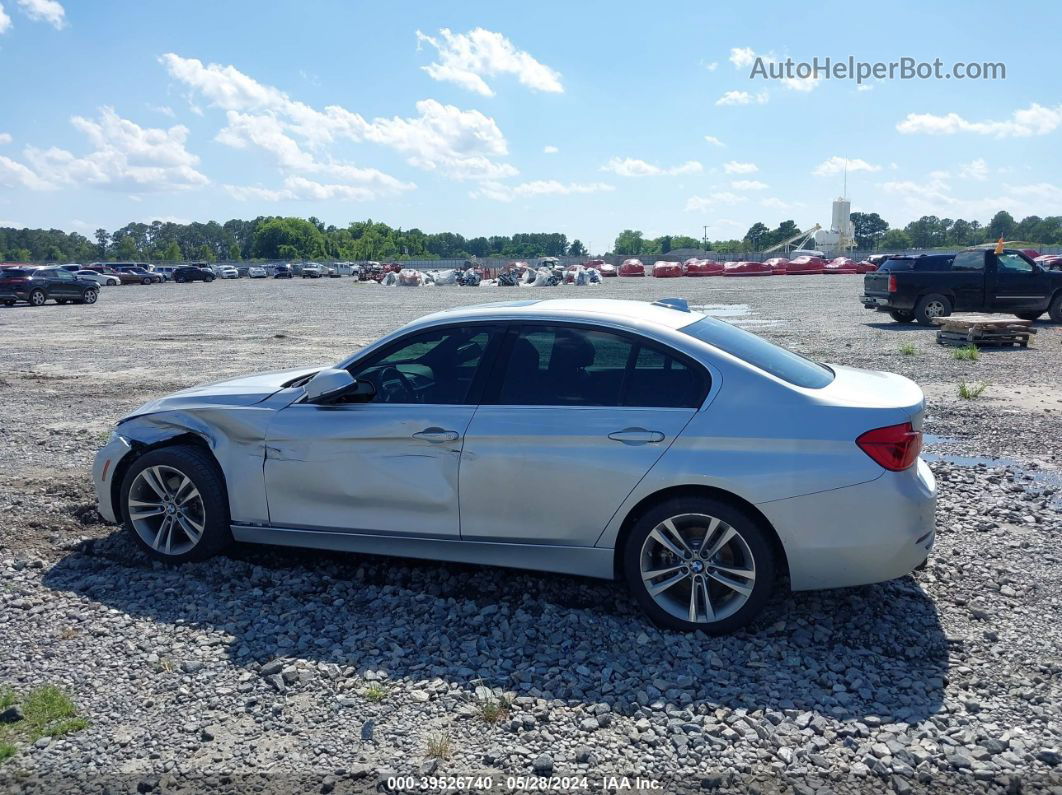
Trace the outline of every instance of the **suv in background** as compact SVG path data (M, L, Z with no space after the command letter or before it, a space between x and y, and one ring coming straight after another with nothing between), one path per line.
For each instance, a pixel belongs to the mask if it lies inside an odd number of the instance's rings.
M92 281L76 277L73 273L59 267L47 267L43 268L7 268L0 270L0 302L12 307L19 300L28 302L31 306L41 306L51 299L60 304L72 303L95 304L99 293L99 285Z
M274 270L273 279L293 279L293 272L290 266L286 265L277 265Z
M301 267L301 272L302 278L321 278L324 274L324 270L322 266L315 263L304 263Z
M208 270L199 267L191 266L178 266L173 268L172 278L175 283L184 283L196 281L200 281L208 283L214 281L216 277L214 273Z

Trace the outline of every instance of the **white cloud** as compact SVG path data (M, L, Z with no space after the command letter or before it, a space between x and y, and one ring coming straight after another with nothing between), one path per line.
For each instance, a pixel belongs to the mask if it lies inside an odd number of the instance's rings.
M989 167L984 159L979 158L968 163L960 165L959 176L965 178L980 181L988 179Z
M903 134L917 134L948 135L962 133L968 133L993 136L998 138L1011 137L1026 137L1051 133L1062 124L1062 105L1052 108L1033 103L1028 108L1016 110L1012 114L1010 119L999 121L970 121L954 112L942 115L909 113L904 120L896 124L896 129Z
M697 161L688 161L676 166L667 168L658 166L639 159L614 157L599 170L615 173L620 176L630 177L659 176L665 175L672 176L699 173L703 171L703 165Z
M34 21L46 21L57 29L62 29L65 25L65 8L55 0L15 0L27 15Z
M712 62L705 64L705 67L708 71L713 72L717 70L718 64L717 62Z
M558 147L551 145L546 145L543 149L544 154L554 154L559 152Z
M7 15L2 4L0 4L0 34L5 33L11 26L11 19L9 15Z
M224 185L225 190L236 199L243 201L254 199L269 201L296 200L316 201L331 200L366 201L377 198L377 194L373 189L361 186L333 183L323 183L295 175L285 178L282 189L273 189L256 186Z
M688 199L685 207L686 211L701 211L713 208L719 205L730 205L742 203L747 201L747 197L739 194L724 191L714 193L709 196L692 196Z
M730 161L722 165L726 174L748 174L758 172L758 167L755 163L749 162Z
M874 84L862 83L858 84L856 88L857 92L868 92L873 90Z
M445 28L440 30L438 37L429 36L418 30L416 34L419 48L422 42L436 48L438 61L421 68L436 81L450 82L484 96L493 96L494 92L484 79L502 74L515 75L520 83L533 90L554 93L564 93L560 73L539 62L527 52L517 49L509 39L499 33L477 28L467 33L455 34Z
M715 146L720 147L725 147L725 144L718 138L707 134L704 138L706 142Z
M232 145L241 140L264 145L249 138L241 126L247 113L258 119L271 117L275 122L265 139L275 156L283 147L292 163L305 162L304 156L280 136L293 142L298 138L311 149L321 149L340 139L378 144L402 153L410 164L420 169L439 172L456 179L496 179L517 174L515 167L496 159L508 155L508 143L493 119L475 110L463 110L429 98L416 103L417 117L378 118L368 121L359 114L337 105L330 105L318 110L291 98L277 88L262 84L231 66L205 65L201 61L167 53L160 58L172 77L206 99L210 105L226 111L237 120L219 133L219 140ZM264 128L266 121L257 121Z
M79 157L66 150L54 147L43 149L27 145L23 155L30 166L0 157L0 177L32 190L44 190L66 185L103 187L137 193L185 189L205 185L210 181L195 168L200 159L185 148L189 129L179 124L168 129L144 128L129 120L121 118L111 107L100 108L98 121L74 115L70 122L87 137L94 148L88 155Z
M748 92L744 91L731 90L724 93L715 103L718 106L741 105L755 104L764 104L768 102L769 96L766 91L759 92L753 95Z
M882 167L857 158L846 158L838 156L834 156L817 165L811 173L816 176L829 176L843 173L846 167L848 172L856 172L860 171L875 172L880 171Z
M764 65L779 63L773 53L758 54L751 48L731 48L729 59L736 69L753 66L759 58ZM779 79L779 82L788 88L800 92L811 92L821 82L819 78L810 75L804 78L796 77L786 77Z
M176 115L173 109L167 105L153 105L149 103L147 106L149 110L156 112L171 118L176 118Z
M735 180L730 182L730 186L736 190L751 191L762 190L769 187L766 183L756 180Z
M615 189L611 184L597 182L593 183L564 183L554 180L537 180L523 183L513 186L491 181L484 182L480 185L479 189L470 193L471 198L486 198L503 202L510 202L517 198L524 198L553 195L561 195L584 194L611 191Z
M796 208L805 206L800 202L787 202L777 197L768 197L763 199L759 202L762 207L772 209L778 209L783 210Z
M13 140L12 136L8 133L0 133L0 145L10 144Z

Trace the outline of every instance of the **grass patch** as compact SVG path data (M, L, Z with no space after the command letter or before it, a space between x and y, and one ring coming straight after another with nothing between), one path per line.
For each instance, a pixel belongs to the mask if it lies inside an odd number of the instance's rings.
M428 737L427 746L427 755L431 758L442 760L449 759L453 752L453 743L450 737L445 734L439 734Z
M905 342L899 346L899 351L902 355L909 356L917 355L918 351L917 347L912 342Z
M508 717L511 705L507 699L504 698L500 699L491 699L479 702L479 715L487 724L495 724L504 720Z
M44 685L28 692L22 698L8 686L0 687L0 706L4 709L17 704L21 707L23 718L15 723L0 725L0 763L16 754L18 742L32 743L43 737L58 737L85 729L89 723L78 714L73 701L60 689L53 685Z
M959 398L969 400L978 398L987 388L987 384L984 383L970 384L966 382L960 382L958 389Z
M373 682L366 687L362 694L365 699L373 703L381 702L388 696L388 690L380 684Z
M974 344L956 348L952 349L952 358L956 360L965 361L975 361L979 360L979 350Z

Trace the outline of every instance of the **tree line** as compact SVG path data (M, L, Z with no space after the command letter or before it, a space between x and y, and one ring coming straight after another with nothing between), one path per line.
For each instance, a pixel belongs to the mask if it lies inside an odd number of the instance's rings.
M403 229L370 220L352 222L345 226L326 225L316 218L261 216L253 220L181 224L172 222L131 223L111 232L101 228L90 237L58 230L0 228L0 261L85 262L97 260L147 261L319 259L390 261L408 259L463 259L473 257L531 258L547 256L585 256L588 252L579 239L569 241L563 233L518 233L510 236L466 237L452 232L428 233L416 228ZM1062 244L1062 216L1028 216L1017 222L1007 211L998 211L988 223L926 216L894 229L877 213L851 213L855 239L858 249L887 251L974 245L1003 239L1028 241L1034 244ZM680 249L701 249L703 240L682 234L647 238L638 230L625 229L617 236L612 250L614 254L652 257ZM753 224L742 239L709 241L709 249L722 253L761 251L788 239L800 231L793 219L772 228L761 222Z
M253 220L181 224L172 222L131 223L111 232L98 228L91 238L76 232L69 233L59 230L0 228L0 261L86 262L96 260L147 261L232 261L258 259L309 259L362 260L443 259L495 256L517 258L587 254L585 247L579 240L569 241L563 233L518 233L510 236L466 237L450 232L426 233L419 229L401 229L370 220L353 222L344 227L325 224L313 216L309 219L261 216Z

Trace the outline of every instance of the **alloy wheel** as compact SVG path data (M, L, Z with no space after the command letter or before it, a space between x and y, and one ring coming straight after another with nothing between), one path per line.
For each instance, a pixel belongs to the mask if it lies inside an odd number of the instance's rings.
M83 299L86 304L94 304L97 299L97 291L89 289L85 292Z
M43 306L47 299L46 294L40 290L35 290L30 295L30 303L34 306Z
M664 520L650 532L643 543L639 559L642 584L655 603L674 617L684 621L707 624L725 619L740 610L752 595L756 580L755 561L748 543L737 529L719 518L703 514L682 514Z
M127 501L128 516L133 527L145 544L165 555L181 555L193 549L202 537L206 524L206 513L203 498L191 479L174 467L162 465L144 468L136 477L130 486Z
M944 314L944 304L940 301L931 301L926 304L924 312L927 317L933 318L942 317Z

